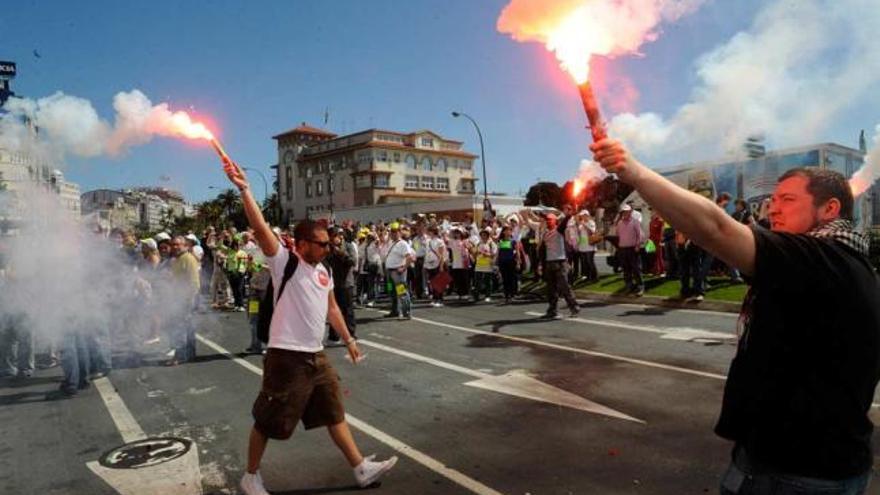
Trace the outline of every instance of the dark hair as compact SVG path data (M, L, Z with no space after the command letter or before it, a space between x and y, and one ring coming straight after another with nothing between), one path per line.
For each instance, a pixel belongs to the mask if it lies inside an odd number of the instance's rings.
M321 230L326 231L327 229L324 224L311 220L304 220L296 224L293 233L294 240L297 242L309 240L313 240L316 232Z
M835 171L813 167L799 167L787 171L779 178L779 182L798 176L808 178L807 190L813 197L813 206L818 207L835 197L840 203L840 218L851 221L853 220L854 200L851 187L845 177L840 173Z
M723 192L718 195L718 196L716 200L716 204L719 204L724 201L730 201L731 199L731 194L727 192Z
M737 198L734 202L735 205L737 206L741 206L745 209L747 209L748 205L746 201L742 198Z

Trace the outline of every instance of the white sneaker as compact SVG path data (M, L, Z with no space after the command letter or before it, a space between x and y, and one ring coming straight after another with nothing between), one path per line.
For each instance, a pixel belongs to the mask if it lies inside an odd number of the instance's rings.
M491 298L490 297L486 297L484 301L488 303L489 302L491 302Z
M374 307L374 302L372 301L370 301L365 305L370 308Z
M247 495L270 495L263 485L263 481L259 472L259 471L255 474L245 473L242 478L240 484L242 491Z
M377 481L381 476L392 468L396 463L398 459L395 455L385 461L375 462L372 460L376 455L370 455L364 459L360 465L354 468L354 475L356 480L360 487L366 487Z

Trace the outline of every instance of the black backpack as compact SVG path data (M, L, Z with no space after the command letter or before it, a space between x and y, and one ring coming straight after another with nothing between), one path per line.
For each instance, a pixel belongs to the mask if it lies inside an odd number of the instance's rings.
M288 282L297 270L299 262L299 258L296 254L291 252L288 260L285 266L279 290L278 298L274 298L274 289L272 281L270 280L259 306L257 326L257 335L260 341L265 344L269 342L270 328L275 304L280 298ZM322 262L332 278L332 273L326 262Z

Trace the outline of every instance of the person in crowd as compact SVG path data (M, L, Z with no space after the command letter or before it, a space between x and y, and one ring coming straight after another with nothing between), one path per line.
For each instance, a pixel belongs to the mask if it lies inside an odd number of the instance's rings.
M441 272L446 272L448 259L446 244L440 236L440 231L438 225L432 225L427 229L428 235L425 244L425 253L424 265L426 272L426 278L428 282L432 300L431 307L443 307L443 301L444 291L436 289L431 283Z
M475 268L474 301L478 301L483 297L485 302L490 302L493 289L492 284L495 277L494 273L497 255L497 246L492 237L492 227L485 227L480 233L480 240L474 248Z
M259 313L260 305L266 293L271 277L268 267L264 261L261 253L256 253L252 255L248 255L248 271L249 275L247 312L250 329L250 343L246 349L246 353L259 354L263 353L263 345L258 336Z
M212 244L209 245L211 256L214 262L210 284L210 289L212 308L217 309L223 309L229 306L233 301L225 268L226 266L228 246L228 234L222 233L219 237L214 239Z
M329 238L331 243L329 255L325 259L330 268L334 283L334 295L338 306L345 320L350 334L355 337L356 331L356 323L354 305L354 271L358 261L356 249L346 241L344 231L338 227L331 227L328 231ZM338 343L340 338L331 326L328 333L328 340L333 343Z
M451 262L451 272L453 279L454 287L460 301L469 294L471 282L470 280L471 266L471 244L466 238L463 229L459 228L452 228L451 233L452 238L449 241L449 255Z
M702 269L704 262L705 251L689 239L681 232L676 232L676 244L678 248L678 258L680 262L679 268L680 274L680 287L679 298L683 300L688 300L694 302L700 302L704 300L706 290L707 286L704 278Z
M232 291L234 303L233 310L239 312L244 312L244 299L245 277L247 265L247 253L241 247L241 240L234 238L230 241L228 249L225 250L225 270L228 281Z
M567 303L571 317L576 317L580 312L579 307L568 281L568 272L570 268L566 259L564 235L567 225L571 220L573 208L567 204L563 208L564 216L560 222L555 213L548 213L542 221L538 220L532 211L523 210L529 220L529 227L541 234L538 257L542 261L538 266L539 275L543 275L547 285L548 303L548 308L543 318L558 318L557 308L559 296L563 297Z
M366 235L364 268L365 276L365 292L363 295L363 299L367 307L373 307L377 296L377 287L380 282L380 276L383 271L382 267L383 263L381 247L376 233L371 232Z
M655 247L655 255L653 259L653 263L650 270L653 275L659 277L665 277L665 261L663 241L663 233L665 222L661 216L654 211L649 225L649 233L648 237Z
M664 221L664 225L662 233L662 239L664 259L664 266L666 273L666 279L671 280L680 279L680 269L679 250L676 241L676 231L669 223Z
M426 247L428 236L423 223L419 222L414 226L411 239L411 245L415 254L415 261L412 268L413 277L412 281L412 285L414 289L414 296L419 299L424 298L427 293L427 279L425 271L425 258L427 251Z
M198 260L189 251L186 239L182 236L176 236L172 243L174 258L171 265L172 289L174 296L171 311L172 316L169 320L172 326L172 333L171 338L174 355L166 364L170 366L174 366L192 360L195 356L195 329L192 317L200 287Z
M501 228L500 238L498 242L497 259L497 263L502 279L502 284L505 303L508 305L517 294L518 290L518 273L522 263L522 251L518 241L512 238L512 229L509 225Z
M620 217L616 224L616 231L618 238L618 244L617 255L622 269L625 286L623 290L623 294L632 294L638 297L644 294L644 286L642 278L639 253L644 242L644 236L640 222L633 215L633 208L628 204L624 204L620 210Z
M391 311L385 316L411 320L411 300L409 288L407 282L407 270L415 260L415 254L410 245L400 234L400 226L398 222L393 222L390 227L390 243L385 261L385 270L390 283Z
M862 494L867 490L874 461L871 442L873 426L869 416L880 373L880 279L868 259L869 240L853 227L853 192L845 177L836 171L810 167L790 169L779 178L767 210L771 230L738 222L712 201L679 187L634 159L619 141L606 139L591 145L595 160L606 170L630 185L677 230L743 274L751 283L738 323L738 345L726 379L716 434L733 442L731 462L721 481L721 494L820 493Z
M338 376L323 352L322 339L327 321L342 338L353 363L357 363L360 355L355 339L351 337L333 294L333 279L321 263L330 246L329 236L325 228L309 220L298 223L294 232L295 252L283 249L265 221L242 170L232 162L224 160L224 168L230 180L240 191L245 213L272 273L273 285L280 284L290 256L297 256L300 261L288 282L301 290L277 289L280 293L270 325L268 349L263 368L263 385L252 410L255 422L250 432L247 469L239 484L246 495L268 495L259 472L259 467L269 438L288 439L301 419L307 429L325 426L353 469L356 482L363 487L370 485L395 465L397 458L393 457L385 461L373 461L373 457L364 458L357 447L345 417ZM273 407L282 396L287 407Z

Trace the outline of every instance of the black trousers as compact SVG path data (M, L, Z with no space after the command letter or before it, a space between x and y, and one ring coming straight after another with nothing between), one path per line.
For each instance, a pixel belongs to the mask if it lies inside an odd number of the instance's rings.
M353 338L356 334L356 322L354 306L354 291L352 287L340 286L334 287L334 295L343 317L350 333ZM330 325L328 333L328 340L334 341L338 341L340 337L334 329Z
M457 294L461 297L467 296L470 292L470 268L463 268L461 269L452 269L452 274L456 291Z
M503 291L505 298L512 298L518 293L518 276L516 262L515 260L510 260L508 261L500 261L498 264L502 279Z
M620 247L617 252L620 261L624 276L625 287L630 290L644 289L641 273L641 262L639 254L634 247Z
M547 261L545 265L544 275L547 286L548 296L548 308L547 313L551 313L555 314L557 310L558 300L560 295L564 298L570 310L574 311L579 307L567 279L569 267L567 262L563 261Z

